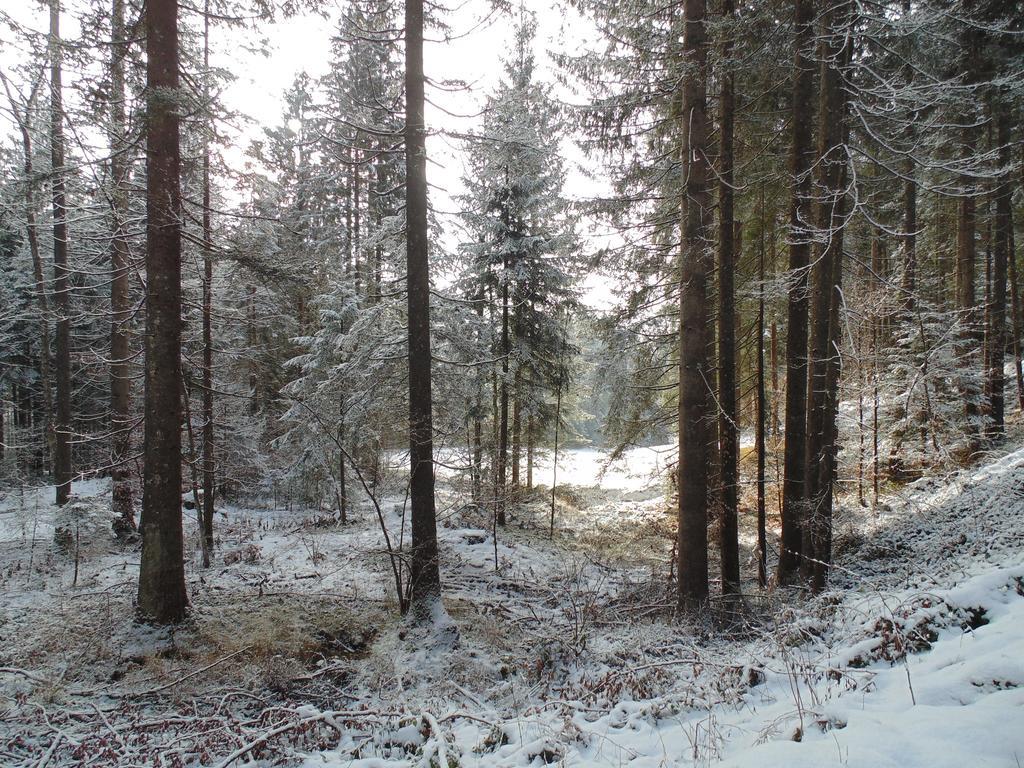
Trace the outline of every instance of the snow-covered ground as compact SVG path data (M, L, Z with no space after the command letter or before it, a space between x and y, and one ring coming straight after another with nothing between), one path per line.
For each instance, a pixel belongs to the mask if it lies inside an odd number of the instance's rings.
M460 632L458 645L431 647L418 642L397 615L390 566L374 508L365 502L345 527L313 510L225 507L217 518L219 544L214 567L203 571L191 551L188 573L194 621L171 634L144 630L131 623L138 551L100 536L60 549L53 544L52 488L9 494L0 505L0 765L191 766L195 765L412 766L691 766L1024 766L1024 440L1018 439L975 468L905 488L874 510L847 505L837 514L834 591L813 600L793 592L759 593L752 584L744 606L715 605L706 620L688 624L673 616L668 559L674 526L663 492L668 449L635 449L610 469L597 451L569 450L560 459L556 535L549 540L547 494L530 495L493 542L488 515L465 505L455 484L444 483L439 502L445 603ZM380 506L393 543L409 536L403 496L385 498ZM110 496L106 482L93 481L75 486L101 510ZM534 470L538 483L550 483L550 454Z
M582 486L598 486L604 490L641 491L657 486L663 480L677 456L677 447L673 445L658 446L627 449L618 460L610 463L607 454L597 449L573 449L560 451L557 472L558 483ZM539 460L534 472L535 482L551 487L553 477L553 453L549 451L539 452Z

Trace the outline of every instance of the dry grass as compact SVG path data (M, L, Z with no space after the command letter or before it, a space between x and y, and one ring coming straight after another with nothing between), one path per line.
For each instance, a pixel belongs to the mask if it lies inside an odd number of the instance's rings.
M306 661L321 655L355 655L364 653L381 625L388 622L390 613L385 606L367 603L357 610L334 597L296 594L263 596L263 597L235 595L225 595L215 603L205 602L195 610L195 636L198 643L209 646L218 653L227 654L247 647L251 657L284 656Z

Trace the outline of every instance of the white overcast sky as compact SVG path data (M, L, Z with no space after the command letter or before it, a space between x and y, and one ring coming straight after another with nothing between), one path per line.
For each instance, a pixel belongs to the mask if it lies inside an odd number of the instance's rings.
M428 103L426 118L429 129L433 132L428 142L428 175L432 188L432 205L441 211L453 209L450 196L459 190L459 179L463 171L460 144L442 134L443 130L464 133L479 125L480 115L487 93L495 87L502 73L501 60L510 44L516 18L490 12L488 0L467 3L446 17L452 39L444 42L428 29L424 55L426 74L431 81L461 80L467 84L468 90L453 91L428 87L427 98L442 109ZM283 20L264 28L272 51L268 57L241 51L223 61L228 65L233 57L238 79L224 95L232 108L256 118L259 123L276 124L280 119L283 93L302 70L314 78L326 73L329 66L329 44L335 25L318 18L304 17ZM578 50L596 38L596 32L572 8L553 9L549 0L524 0L524 7L537 15L539 26L535 49L540 78L554 80L554 66L546 52L553 50ZM565 145L570 171L565 193L575 199L594 195L594 183L585 179L574 167L582 159L570 141ZM558 97L574 102L575 95L559 88Z
M445 16L450 28L450 41L439 40L439 33L428 31L424 54L426 75L433 81L460 80L468 84L467 90L451 91L428 87L427 97L443 109L428 104L426 118L432 134L428 140L428 179L432 187L431 203L440 213L454 211L452 197L460 191L463 145L443 134L444 130L464 133L480 125L479 114L488 92L494 88L502 74L501 60L511 43L517 12L511 17L491 12L489 0L470 0ZM262 128L277 125L281 120L284 93L301 71L316 79L329 68L331 37L335 30L336 11L330 21L311 15L259 24L258 33L267 42L267 56L252 50L253 37L213 26L212 64L230 70L236 78L222 94L229 109L248 117L242 133L225 153L228 162L241 167L249 140L261 136ZM547 0L523 0L523 6L537 15L538 27L535 51L539 77L554 80L554 65L547 53L552 50L579 51L596 43L599 34L565 2L557 9ZM565 191L569 198L582 199L605 193L605 186L587 178L578 170L582 157L571 141L564 142L569 174ZM36 0L16 0L4 3L3 11L28 27L42 32L47 29L47 7ZM16 64L26 59L26 52L8 28L0 30L0 65L9 76ZM72 44L81 37L77 16L81 0L65 0L62 18L62 36ZM569 102L579 102L583 97L558 88L557 96ZM13 127L3 98L4 133L13 134ZM100 48L92 66L101 66L107 52ZM72 85L77 74L70 65L64 81ZM97 134L94 157L102 157L101 135Z

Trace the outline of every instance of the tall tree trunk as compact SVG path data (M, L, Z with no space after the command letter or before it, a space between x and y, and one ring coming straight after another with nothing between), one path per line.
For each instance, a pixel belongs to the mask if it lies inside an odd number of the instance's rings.
M405 0L405 75L406 113L405 136L407 239L407 281L411 476L410 485L412 536L410 602L413 612L419 620L429 620L434 606L440 599L441 592L436 525L432 431L431 361L425 127L424 112L423 27L423 0Z
M903 306L906 313L913 313L915 309L915 301L917 264L916 251L917 217L917 184L914 176L915 168L913 159L909 154L905 161L904 170L906 177L904 181L902 238L903 246L903 272L901 288L903 296Z
M707 154L709 127L707 111L707 41L705 0L683 0L684 19L683 52L691 68L682 85L681 143L684 186L680 289L679 424L679 495L677 549L679 561L678 604L682 611L694 612L707 602L709 594L707 540L709 423L712 416L708 404L708 387L714 372L709 370L707 281L714 268L708 247L711 207L709 180L712 172Z
M16 382L12 382L11 387L11 392L14 426L19 429L24 428L24 414L22 389Z
M480 506L482 502L482 471L483 449L482 437L483 431L482 417L480 411L483 406L483 387L482 378L478 378L475 406L476 411L473 421L472 456L472 497L475 505Z
M181 385L181 202L180 185L178 11L177 0L148 0L146 7L147 75L147 196L145 408L144 490L141 526L143 539L138 592L138 613L141 620L162 624L178 623L185 618L188 603L184 572L182 524L181 431L182 420Z
M867 385L867 377L866 368L863 364L859 366L862 375L861 380L862 387L858 392L858 477L857 487L859 503L863 506L867 506L864 490L866 441L865 428L864 390ZM862 362L866 351L863 339L863 330L859 329L857 336L857 352Z
M804 522L802 549L804 557L801 569L817 592L823 588L831 558L831 519L836 430L835 421L838 402L839 340L839 312L843 235L845 227L845 187L847 163L846 132L847 92L843 83L845 65L850 60L849 43L845 35L847 17L850 11L849 0L844 0L841 6L832 6L822 14L821 81L819 104L818 180L819 194L817 217L818 236L824 241L812 271L811 315L806 436L807 443L804 483L808 516Z
M213 277L211 203L211 181L209 137L213 125L205 127L202 167L203 205L202 219L203 235L203 262L204 266L202 306L202 330L203 344L202 395L203 424L202 435L202 467L203 485L202 540L203 566L208 568L214 544L215 443L214 424L212 318L212 281ZM206 0L204 18L204 100L208 107L210 98L209 32L210 2Z
M247 326L246 331L248 350L248 374L249 396L248 404L249 408L249 415L255 417L259 411L259 381L256 356L256 309L255 305L256 289L255 285L249 285L247 293Z
M111 431L110 455L112 484L112 504L115 517L115 530L120 536L136 531L129 463L131 436L130 397L130 358L128 326L132 313L129 288L130 264L127 230L130 167L127 154L130 150L126 135L124 63L127 52L124 13L124 0L112 0L111 90L110 131L113 230L111 242L111 306L110 375Z
M775 452L777 453L778 441L780 433L779 408L778 355L778 334L777 323L773 320L770 325L769 358L771 397L771 433L774 437ZM771 247L773 257L770 263L775 264L774 254L774 238ZM774 223L773 225L773 239L774 237Z
M1004 356L1006 344L1006 297L1012 205L1012 185L1010 173L1010 119L1004 97L1000 94L996 102L997 138L1000 175L995 193L995 217L992 276L992 300L990 306L988 389L989 393L989 414L988 437L993 440L1005 435L1005 389Z
M872 278L883 285L888 274L888 259L886 254L881 229L877 226L872 227L870 248L871 258L871 266Z
M832 561L833 490L837 480L838 460L838 435L837 418L839 403L839 386L842 364L842 358L839 349L841 332L840 321L843 243L844 231L840 230L835 236L837 253L833 263L832 283L834 287L830 304L829 327L830 344L826 369L825 386L826 396L824 404L825 422L823 433L823 443L826 448L823 461L818 465L815 486L821 500L820 506L810 508L813 521L811 545L814 557L811 585L814 592L821 592L826 584ZM846 198L843 194L838 204L838 214L843 218L846 214ZM841 184L845 186L847 176L845 168L841 177ZM846 140L846 132L844 127L844 144Z
M734 77L731 69L732 41L733 30L731 25L735 12L733 0L722 0L722 14L725 24L721 54L726 70L722 75L720 103L719 194L719 249L718 373L720 481L721 493L721 515L719 524L720 569L723 594L738 594L740 590L740 575L738 533L738 485L739 439L736 387L736 315L734 291L736 254L740 251L738 244L739 226L734 220Z
M957 267L956 278L957 306L964 326L959 347L960 365L968 370L975 357L974 351L979 341L975 287L975 270L976 250L975 235L976 219L973 182L965 177L966 191L958 202L957 231ZM980 410L978 400L979 395L969 373L960 382L961 395L964 399L964 410L967 423L967 431L974 435L977 431Z
M880 437L879 422L879 391L878 354L874 353L872 357L872 477L873 505L877 506L879 498L880 482L880 456L879 441ZM872 322L871 344L872 350L876 352L878 347L877 323Z
M361 226L361 212L360 205L361 197L360 154L358 149L353 149L353 176L353 271L355 291L357 297L362 295L362 278L365 267L360 258L361 244L360 230Z
M526 428L527 439L526 487L528 491L532 491L533 487L533 477L535 450L535 423L532 408L527 419L527 430Z
M479 507L482 503L483 457L483 406L484 372L482 366L477 366L475 370L476 382L476 389L473 419L473 486L472 490L474 504ZM483 342L483 319L485 295L482 286L474 302L480 330L477 337L478 344L482 346Z
M347 174L344 189L345 245L339 266L346 280L352 276L354 244L353 229L353 188L352 177L354 172L353 157L353 148L349 145L345 150ZM343 524L347 522L347 510L348 506L346 457L344 447L347 437L345 422L345 403L344 396L342 393L339 397L339 416L337 430L337 437L339 448L337 459L338 463L338 476L337 499L340 519ZM375 488L378 478L376 469L374 469L372 481ZM372 466L377 467L376 456Z
M1017 263L1013 217L1013 210L1011 204L1010 211L1008 255L1008 269L1011 297L1011 318L1010 327L1017 388L1018 410L1024 411L1024 365L1022 365L1021 340L1021 306L1017 273Z
M20 428L25 429L31 427L31 417L32 411L31 394L28 387L23 385L17 388L13 396L15 403L15 424Z
M915 162L912 154L908 153L903 162L904 184L903 198L902 247L903 274L900 287L903 318L906 323L916 323L917 257L916 250L918 225L917 220L917 185L915 175ZM890 462L902 466L903 440L894 442L890 453ZM872 318L872 349L874 356L874 368L877 368L877 339L878 335L877 318ZM877 401L873 417L873 441L876 449L873 458L873 465L877 468L878 459L877 450ZM915 126L911 124L908 129L909 141L912 146L916 135ZM904 2L904 13L910 13L909 2ZM877 374L876 370L873 374L874 387L877 391ZM877 471L873 484L877 489ZM877 492L874 497L877 503Z
M764 355L765 311L765 210L764 187L762 183L760 195L761 230L758 265L758 295L757 356L756 420L755 435L755 450L757 461L757 497L758 583L761 588L765 588L768 582L765 483L766 444L765 436L766 422L766 400Z
M903 232L902 236L903 252L903 271L901 289L903 296L902 305L909 321L915 309L915 294L917 286L917 260L916 255L917 233L917 185L915 175L916 166L912 151L908 151L903 162L904 185L903 204ZM909 83L914 80L916 73L914 64L915 42L913 35L907 35L907 45L904 74ZM914 148L916 144L917 132L915 124L918 114L916 110L907 128L908 147ZM910 0L902 0L902 15L909 20L912 9Z
M188 469L194 508L196 510L198 529L200 533L200 542L203 548L204 567L208 567L208 553L205 549L205 541L202 535L203 527L203 505L200 496L200 461L197 450L191 411L191 379L186 377L183 369L183 378L181 384L181 397L184 421L188 443L188 453L186 462Z
M559 361L559 371L556 386L556 400L552 470L552 478L550 506L549 538L553 538L555 524L557 476L560 429L563 381L562 370L564 350L564 345Z
M984 382L983 389L982 411L984 416L984 430L987 437L990 431L989 425L991 418L990 412L992 379L990 375L991 365L992 340L990 335L993 328L991 314L992 309L993 275L993 221L992 200L995 189L992 194L985 195L985 210L984 215L985 227L984 238L985 246L984 265L984 276L981 320L982 326L982 370ZM993 152L994 143L991 121L987 131L988 136L987 145L988 151Z
M512 409L512 423L511 427L512 447L511 456L512 460L511 475L512 498L516 499L520 489L520 474L522 455L522 384L521 367L517 364L513 379L513 391L514 399Z
M353 265L354 238L353 233L353 186L352 181L353 167L353 150L351 146L345 148L347 176L345 187L344 205L345 225L345 250L343 272L346 278L351 276Z
M496 528L498 518L499 496L499 451L500 435L499 380L501 376L501 369L497 362L491 362L490 371L490 409L491 417L490 440L490 458L491 504L493 511L493 520ZM494 289L491 285L486 288L489 325L490 347L494 361L501 357L498 344L498 336L496 319L497 309L495 302Z
M62 90L62 53L60 33L60 0L50 0L50 50L51 130L50 140L52 179L54 288L55 308L57 316L55 361L56 375L56 412L54 458L54 470L56 489L56 504L63 505L70 499L72 478L71 428L70 307L69 303L68 236L65 184Z
M962 188L958 202L957 223L956 284L956 305L960 313L963 330L959 346L960 366L966 373L958 385L964 401L964 411L967 423L967 431L972 440L976 437L981 416L980 397L970 371L974 364L975 350L982 341L983 327L979 320L979 310L976 299L976 180L969 172L961 176ZM961 32L961 61L967 85L972 87L977 83L980 52L980 31L970 24L965 24ZM978 131L975 122L972 93L965 100L960 152L962 158L969 163L977 149ZM964 12L969 14L974 2L964 2Z
M346 457L344 451L339 449L337 457L338 461L337 502L340 522L344 525L348 522L347 518L348 506ZM345 419L345 399L343 394L339 399L339 412L337 432L338 447L343 448L347 439Z
M778 578L780 583L791 582L798 572L801 561L805 491L806 444L804 430L806 425L808 316L807 285L812 223L811 167L814 159L812 141L812 110L814 75L812 59L814 0L793 0L796 25L791 123L790 176L792 191L789 237L790 241L787 345L786 354L786 403L782 524Z
M497 525L506 525L507 474L509 431L509 391L508 380L511 349L510 349L508 263L506 258L503 268L501 293L502 301L501 355L502 359L499 388L500 394L500 407L497 462L496 513Z
M382 149L376 153L373 169L374 177L374 225L379 232L383 226L385 202L387 191L387 167ZM369 256L368 279L368 293L372 304L379 303L381 296L381 281L382 247L379 240Z

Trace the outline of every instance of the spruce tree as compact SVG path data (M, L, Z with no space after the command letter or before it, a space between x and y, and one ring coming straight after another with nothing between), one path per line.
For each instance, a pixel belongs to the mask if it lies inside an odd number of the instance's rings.
M178 16L178 0L148 0L145 17L147 52L146 192L147 200L145 399L144 495L141 519L142 547L138 594L138 613L141 620L158 624L174 624L183 621L189 604L185 581L182 528L181 427L182 422L181 361L181 207L180 174Z

